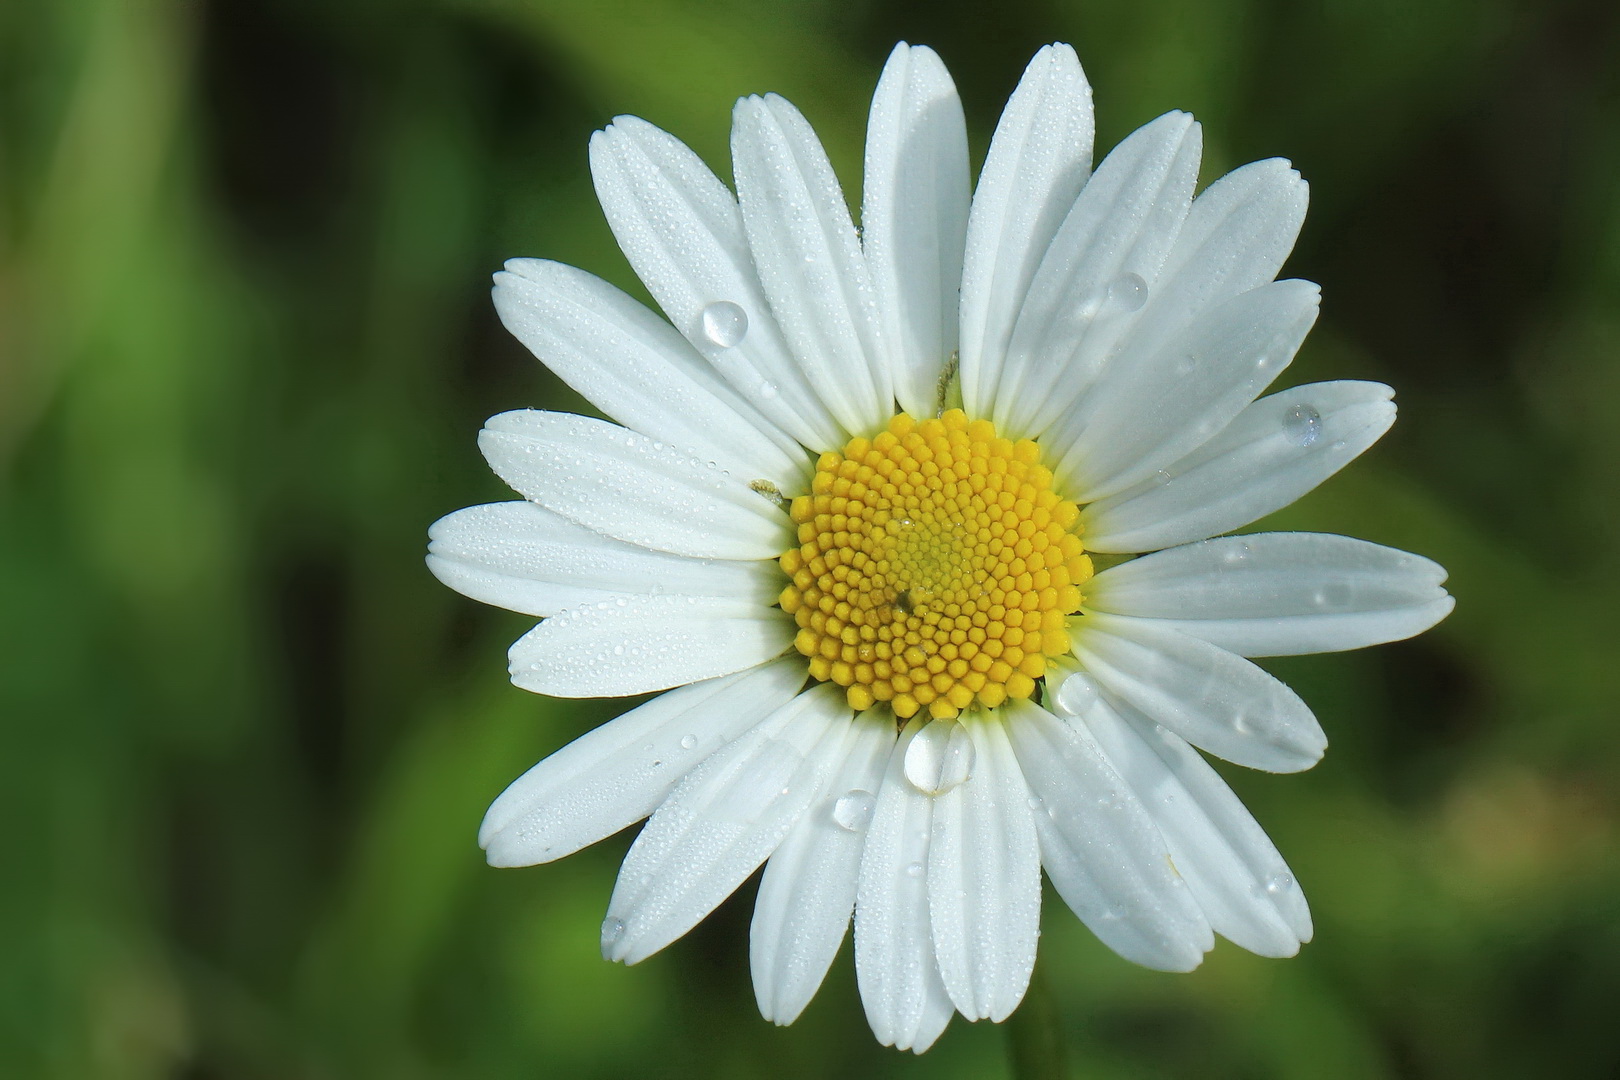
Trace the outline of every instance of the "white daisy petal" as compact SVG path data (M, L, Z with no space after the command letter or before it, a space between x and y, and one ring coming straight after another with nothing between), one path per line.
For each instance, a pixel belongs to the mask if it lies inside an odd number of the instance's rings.
M514 259L495 277L494 304L505 326L566 383L619 423L701 459L716 461L739 476L769 480L785 491L805 481L808 459L795 440L749 405L667 322L606 282L570 266L542 260Z
M662 442L600 420L568 414L519 409L490 418L478 442L495 473L526 498L583 525L623 541L671 553L702 558L772 559L794 543L792 523L779 507L748 487L749 477L737 477Z
M940 981L936 969L928 978L923 1013L914 1032L909 1039L909 1045L895 1044L896 1050L908 1050L917 1055L921 1055L929 1049L944 1032L955 1013L953 1004Z
M1210 540L1162 551L1106 570L1086 584L1087 609L1150 619L1243 656L1276 656L1352 649L1410 637L1436 624L1454 605L1442 586L1447 572L1430 559L1343 536L1301 533L1268 533Z
M958 347L958 304L970 192L967 136L961 103L944 64L930 48L899 43L891 54L873 100L867 134L862 212L863 246L892 351L894 390L902 408L918 417L934 414L941 366Z
M1056 470L1078 502L1091 502L1119 492L1169 466L1226 427L1291 360L1318 315L1319 289L1310 282L1291 280L1269 284L1240 295L1207 312L1163 346L1147 354L1131 344L1110 363L1103 378L1074 411L1057 424L1050 436L1062 457Z
M492 866L520 866L553 861L611 835L650 814L693 767L796 696L804 682L803 664L789 659L730 676L690 684L662 695L581 736L528 770L497 798L486 813L478 838Z
M892 719L874 711L856 716L842 753L844 758L819 800L800 818L767 863L759 889L750 932L750 961L754 987L762 1016L781 1025L790 1024L799 1016L822 982L846 934L854 905L864 839L895 735Z
M1234 530L1295 501L1354 459L1387 431L1397 414L1389 387L1377 383L1342 381L1299 386L1253 402L1213 439L1147 480L1088 505L1081 511L1086 547L1099 553L1152 551Z
M1326 738L1307 706L1291 689L1245 659L1155 621L1099 613L1086 615L1071 631L1075 654L1084 669L1109 692L1200 748L1234 763L1273 772L1295 772L1314 766L1326 748Z
M430 527L429 568L440 581L476 600L543 618L566 608L627 595L663 593L734 598L766 607L775 601L781 585L771 563L687 558L610 539L533 503L516 501L470 507L447 515Z
M1039 933L1041 889L1041 858L1027 785L999 716L969 712L961 722L970 734L976 752L970 778L935 799L927 872L932 932L941 976L955 1006L968 1019L1004 1020L1020 1003L1033 970Z
M1092 386L1114 346L1138 322L1136 314L1153 288L1190 207L1201 155L1201 128L1187 113L1171 112L1137 130L1109 154L1086 185L1044 256L1015 324L1003 368L993 395L993 420L1008 438L1038 435Z
M967 233L961 292L960 376L965 409L973 416L989 414L1011 333L1030 284L1051 241L1086 182L1090 167L1094 129L1091 90L1073 49L1064 43L1044 46L1032 60L1000 118L972 200Z
M845 437L796 364L767 303L750 255L738 205L728 189L689 148L672 136L638 117L622 116L591 140L590 160L597 193L619 245L644 284L671 321L745 399L782 430L816 451L841 445Z
M729 896L767 858L820 793L839 764L851 715L836 687L826 683L805 692L711 756L689 774L653 815L625 857L603 926L603 956L629 964L637 963L679 938Z
M1212 183L1194 202L1157 281L1145 296L1147 303L1133 329L1131 349L1146 353L1163 346L1204 312L1225 301L1273 280L1293 247L1308 205L1308 186L1286 159L1270 159L1244 165Z
M1214 930L1242 947L1265 956L1292 956L1313 932L1308 908L1291 872L1266 835L1219 775L1183 740L1126 706L1111 704L1093 690L1083 696L1089 704L1070 722L1083 723L1104 751L1113 767L1136 793L1166 841L1175 868L1186 881ZM1084 674L1068 676L1089 682Z
M799 363L831 413L850 434L871 434L892 415L892 385L886 344L877 315L875 290L841 189L819 139L796 108L779 96L740 99L735 108L732 135L733 167L745 229L766 297Z
M855 962L860 993L870 1026L881 1043L920 1052L932 1043L948 1021L954 1008L938 972L929 920L927 868L934 799L908 782L905 773L906 751L926 721L914 717L904 728L891 753L877 798L861 861L855 916Z
M1173 869L1166 843L1136 795L1113 768L1093 737L1028 701L1010 701L1002 711L1018 763L1039 805L1034 814L1043 865L1055 888L1073 911L1104 943L1129 960L1157 970L1191 971L1214 945L1211 929L1184 880Z
M621 597L566 609L546 619L512 645L509 651L509 670L513 683L523 689L559 697L621 696L665 689L685 683L725 675L765 662L782 653L792 643L796 628L792 618L777 610L738 600L687 596L657 595Z

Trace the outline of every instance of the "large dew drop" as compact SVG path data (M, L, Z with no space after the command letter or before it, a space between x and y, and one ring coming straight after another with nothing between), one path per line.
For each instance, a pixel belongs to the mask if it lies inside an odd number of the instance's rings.
M1308 447L1314 444L1320 439L1323 425L1320 413L1311 405L1302 403L1291 406L1284 415L1283 426L1286 437L1297 446Z
M1083 717L1099 697L1095 683L1089 676L1077 673L1064 680L1057 690L1055 697L1058 709L1072 716Z
M936 719L927 724L913 739L907 749L904 761L904 773L908 781L922 793L932 796L941 795L959 786L971 777L975 752L971 737L965 726L955 719Z
M717 301L704 307L700 315L701 332L708 341L721 348L731 348L740 343L748 332L748 316L742 307L732 301Z
M1289 892L1294 887L1294 880L1289 874L1280 873L1269 878L1266 882L1264 887L1266 892L1274 896Z
M1128 271L1112 281L1107 288L1107 300L1113 308L1127 312L1133 312L1141 309L1146 302L1148 294L1148 286L1142 277Z
M834 822L841 828L851 832L862 832L870 822L875 804L875 796L870 792L859 789L853 789L842 795L835 801L832 813Z

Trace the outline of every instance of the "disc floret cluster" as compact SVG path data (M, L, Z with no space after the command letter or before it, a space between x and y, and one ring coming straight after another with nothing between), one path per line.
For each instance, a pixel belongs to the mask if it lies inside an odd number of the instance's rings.
M976 702L988 707L1032 695L1050 659L1070 651L1067 618L1081 607L1081 587L1093 571L1077 532L1079 508L1053 490L1053 476L1034 441L998 438L993 423L955 410L922 422L900 413L874 438L855 437L840 451L820 455L809 494L793 499L791 511L800 545L781 555L780 566L792 580L779 601L799 626L795 644L815 678L843 686L850 706L860 711L886 701L899 719L909 718L925 707L933 717L952 717Z

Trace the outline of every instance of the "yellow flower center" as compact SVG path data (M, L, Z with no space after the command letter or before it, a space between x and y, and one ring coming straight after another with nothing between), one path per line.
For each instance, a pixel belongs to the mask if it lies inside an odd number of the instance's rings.
M845 686L849 705L861 711L886 700L899 718L909 718L925 705L934 717L951 717L976 702L988 707L1031 695L1050 658L1069 652L1066 618L1081 606L1080 586L1093 572L1077 534L1078 506L1055 493L1035 441L998 438L993 423L953 410L920 423L902 412L875 439L854 438L841 451L821 454L809 493L791 502L800 545L782 554L779 565L792 580L779 599L800 627L794 643L814 677Z

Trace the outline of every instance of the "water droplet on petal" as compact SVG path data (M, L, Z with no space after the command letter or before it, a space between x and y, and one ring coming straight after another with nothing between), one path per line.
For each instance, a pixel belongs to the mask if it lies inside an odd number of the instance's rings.
M1060 710L1072 716L1082 717L1097 700L1098 695L1095 682L1087 675L1077 673L1064 680L1057 690L1055 702Z
M681 738L680 743L681 748L685 750L691 750L695 748L698 742L697 737L693 734L687 734Z
M778 394L778 389L774 384L767 382L761 385L758 392L761 398L767 400L772 400L776 398Z
M924 865L920 862L913 862L906 867L906 874L913 878L921 877L924 871Z
M1148 287L1144 279L1135 273L1127 272L1110 283L1107 292L1109 303L1122 311L1132 312L1141 309L1147 300Z
M835 823L847 831L858 832L864 830L871 820L875 804L875 796L870 792L859 789L853 789L838 798L835 802L832 814Z
M1287 874L1279 874L1271 877L1265 883L1265 891L1272 895L1277 895L1292 889L1294 882L1293 878Z
M740 343L746 335L748 328L748 316L742 307L730 301L717 301L703 308L700 318L702 335L711 343L722 348L731 348Z
M605 950L615 944L623 937L626 928L623 920L619 918L610 916L604 920L601 926L601 946Z
M907 748L904 764L904 773L908 781L920 791L931 796L941 795L961 785L971 777L975 751L971 736L965 726L955 719L935 719L920 730Z
M1283 426L1286 437L1294 444L1303 447L1308 447L1314 444L1320 439L1323 425L1321 416L1317 409L1310 405L1301 403L1292 406L1284 413Z
M1227 565L1237 565L1245 562L1249 554L1248 544L1239 542L1223 545L1223 549L1220 560Z

